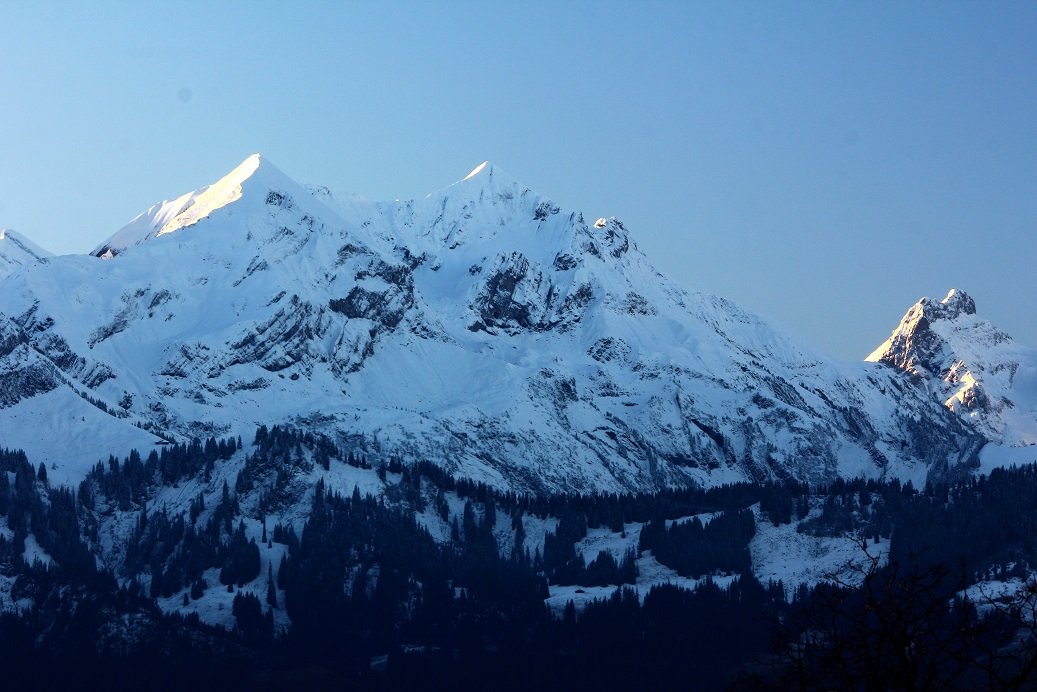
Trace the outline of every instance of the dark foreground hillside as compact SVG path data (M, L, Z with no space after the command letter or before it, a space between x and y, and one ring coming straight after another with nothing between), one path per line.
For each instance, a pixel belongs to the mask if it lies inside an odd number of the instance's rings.
M0 619L0 641L7 689L97 688L366 689L424 688L539 689L1032 689L1037 683L1032 565L1037 563L1037 468L1030 466L922 491L894 482L839 482L823 489L793 484L674 490L650 495L520 497L452 478L428 462L371 464L306 433L263 428L235 478L212 501L199 494L182 513L155 501L160 489L212 475L243 450L240 440L215 440L100 464L78 489L53 488L21 452L0 453L1 574L7 611ZM757 581L748 547L761 520L817 536L859 536L861 558L853 568L812 586ZM308 463L364 470L386 480L383 494L339 493L320 480L300 496L278 496L269 489L292 487L293 465ZM637 524L640 537L626 554L580 555L575 547L592 531L607 527L620 534ZM198 611L181 614L218 594L227 594L229 628L206 623ZM648 554L682 581L646 587L638 567ZM546 600L561 584L601 596L551 608ZM550 527L531 554L527 527ZM107 528L121 514L133 519L122 535ZM290 522L283 510L302 501L306 511ZM432 515L449 527L448 535L432 535ZM263 560L280 547L280 561Z

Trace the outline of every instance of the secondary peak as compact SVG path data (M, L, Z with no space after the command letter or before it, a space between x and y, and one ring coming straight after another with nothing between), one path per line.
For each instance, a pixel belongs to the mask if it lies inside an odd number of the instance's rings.
M976 308L975 301L965 292L955 288L952 288L941 302L941 305L945 306L946 311L952 316L956 316L962 314L971 315L976 314Z

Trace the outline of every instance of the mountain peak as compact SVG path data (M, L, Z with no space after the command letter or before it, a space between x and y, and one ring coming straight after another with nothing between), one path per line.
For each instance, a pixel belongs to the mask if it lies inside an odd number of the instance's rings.
M931 371L934 361L943 350L944 342L942 335L946 328L938 327L934 332L934 325L976 314L975 302L966 292L953 287L939 303L925 296L909 308L889 338L865 358L869 362L883 362L914 372L920 367Z
M940 304L944 307L944 318L954 319L962 314L968 315L972 315L976 314L976 308L975 301L965 292L952 287Z
M686 293L653 269L617 219L590 222L521 185L488 161L433 199L346 206L342 215L276 169L254 154L212 184L151 208L104 249L118 256L111 265L69 256L17 271L4 281L6 307L30 356L41 359L52 386L76 406L58 414L0 415L0 435L52 450L59 433L71 444L102 426L78 413L84 405L137 434L136 422L181 439L246 432L249 427L287 422L346 442L357 453L442 459L446 472L519 491L626 491L776 477L828 482L839 474L917 474L933 463L954 464L973 455L969 432L918 388L899 387L900 374L828 362L721 299ZM53 399L36 398L37 378L25 376L17 393L25 411L53 411ZM43 415L69 423L68 433L24 424ZM0 352L0 369L9 373L20 363Z
M490 161L483 161L460 180L427 196L430 198L459 193L462 197L474 199L485 198L488 193L493 198L501 196L508 199L519 196L524 192L534 193L529 187L522 184L508 173Z
M487 160L481 163L470 171L465 177L460 180L457 184L470 184L477 182L483 185L492 185L497 187L512 186L520 186L525 189L527 188L507 172L492 162Z
M216 182L171 200L160 202L136 217L96 248L91 254L103 258L110 258L132 246L138 245L150 239L170 233L195 224L214 212L240 199L247 181L255 181L260 175L264 181L256 186L294 184L260 153L249 155L245 160Z
M23 253L36 259L42 259L51 256L52 254L36 244L20 233L8 228L0 227L0 247L7 249L13 246L18 248Z
M45 259L51 256L51 253L40 247L21 234L9 229L0 227L0 277L11 273L21 266Z
M486 175L492 176L493 172L493 165L488 161L484 161L476 167L463 178L463 180L468 180L477 176L486 171Z
M1033 360L1032 352L1015 344L1010 336L976 314L975 302L966 292L952 288L940 302L923 297L909 309L889 338L867 357L867 361L882 362L910 373L926 383L927 389L947 408L967 418L975 429L992 441L1008 444L1030 444L1037 436L1036 416L1037 402L1032 385L1028 384Z

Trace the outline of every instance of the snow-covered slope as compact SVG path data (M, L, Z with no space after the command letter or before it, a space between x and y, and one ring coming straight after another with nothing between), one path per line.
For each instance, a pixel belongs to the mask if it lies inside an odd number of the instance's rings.
M157 204L136 217L93 251L92 255L105 258L110 258L131 246L137 245L151 238L174 232L206 217L215 210L223 207L239 198L242 193L242 183L255 173L260 166L261 156L255 153L218 182L185 194L171 201L167 200Z
M6 301L0 298L0 447L29 450L33 463L47 465L52 482L74 484L80 480L90 465L114 452L151 446L158 438L136 426L129 416L115 416L93 397L89 386L70 378L70 373L79 373L87 383L91 376L60 341L50 335L34 340L4 312ZM52 255L21 234L9 229L0 229L0 279L6 278L24 267L38 265L45 275Z
M1010 336L976 314L975 301L962 291L953 288L941 302L923 298L909 309L889 338L867 357L868 361L885 363L917 376L941 403L961 416L990 441L1009 446L1037 444L1037 351L1015 343Z
M150 447L158 438L136 426L130 415L110 409L92 395L90 387L72 378L77 371L87 382L91 377L66 347L62 352L58 339L47 336L34 341L17 323L0 313L0 448L27 450L34 464L44 464L50 469L49 478L58 483L76 484L95 462L118 450Z
M0 228L0 278L12 273L24 265L42 261L52 255L21 234L9 229Z
M368 454L432 460L459 474L517 490L633 490L680 484L788 477L819 482L839 475L898 476L922 482L928 473L974 463L981 439L900 372L878 365L833 363L721 298L684 292L653 269L618 219L586 220L524 186L487 162L460 181L417 201L374 203L296 184L262 157L252 156L218 183L152 208L99 247L94 257L59 257L6 279L0 306L29 348L102 408L169 438L252 432L256 425L290 421L328 434ZM0 442L13 431L0 415Z

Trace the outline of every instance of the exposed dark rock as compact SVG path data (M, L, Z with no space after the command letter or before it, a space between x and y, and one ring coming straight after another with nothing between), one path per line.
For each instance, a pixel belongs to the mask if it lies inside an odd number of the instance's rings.
M410 268L404 265L391 265L378 261L355 274L357 283L343 299L330 299L329 307L332 311L345 315L348 319L366 318L389 330L395 329L407 312L414 304L413 276ZM370 279L379 279L382 281L367 281Z
M274 190L270 190L268 193L265 201L267 205L280 207L286 209L290 209L294 207L294 202L288 194L284 192Z
M570 270L578 266L578 260L568 253L560 253L554 258L553 267L559 271L565 271Z
M49 368L43 365L34 365L0 374L0 408L5 408L13 405L24 399L56 389L60 383Z
M481 317L484 324L497 327L516 325L523 328L528 328L532 326L530 311L532 306L528 303L521 303L516 300L515 295L518 285L526 278L529 271L529 260L521 253L513 253L510 257L500 263L497 270L488 277L484 288L476 300L474 307Z
M560 212L560 208L556 205L550 202L545 201L540 203L536 208L534 214L534 218L537 220L543 220L552 215L558 214Z

